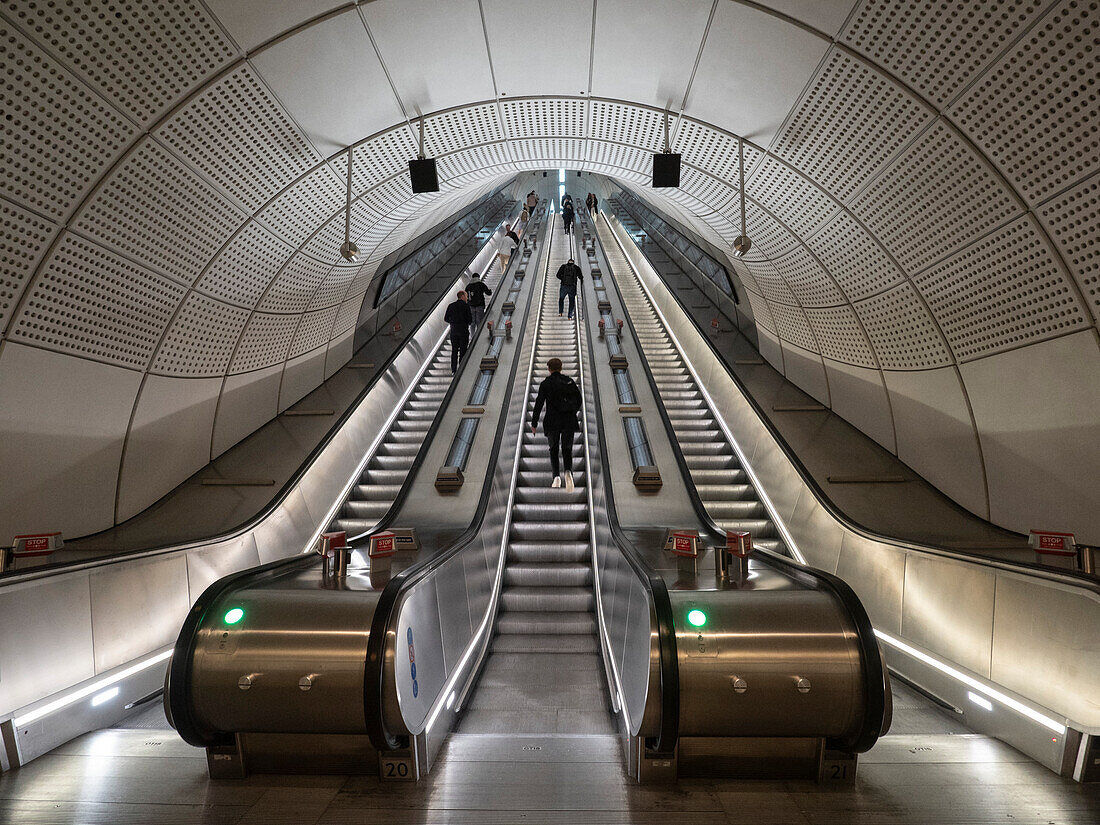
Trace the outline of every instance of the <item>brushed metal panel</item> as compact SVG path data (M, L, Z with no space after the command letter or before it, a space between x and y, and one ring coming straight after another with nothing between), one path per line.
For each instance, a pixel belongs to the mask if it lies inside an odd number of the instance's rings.
M988 678L993 637L994 599L996 574L992 570L936 557L911 553L906 561L901 632L906 639L938 653L972 671Z
M805 350L784 340L782 341L784 372L787 379L824 405L830 406L830 390L822 360L819 355Z
M833 412L842 417L891 452L896 454L897 448L892 418L882 374L879 370L859 367L823 359L833 401Z
M1071 590L1053 583L1039 583L1019 575L1004 572L998 575L990 676L992 680L1070 718L1077 727L1095 734L1100 732L1100 664L1100 635L1097 631L1096 615L1100 605L1100 595Z
M843 533L835 529L835 520L809 490L803 489L800 494L788 526L801 552L813 566L831 573L836 573L843 542Z
M464 575L464 553L449 560L438 572L435 577L437 581L436 590L437 605L436 610L439 617L444 667L444 673L449 674L457 664L472 636L474 625L470 607L470 592L467 587Z
M128 435L119 481L117 522L124 521L145 509L209 462L209 450L217 400L222 384L222 378L190 379L148 375L142 387Z
M59 530L67 536L82 535L111 527L114 522L115 487L127 423L141 379L140 373L6 341L0 360L0 466L18 469L19 483L5 481L0 499L0 541L7 543L13 534Z
M188 594L186 559L179 554L168 557L127 565L117 564L90 575L91 613L96 672L101 672L134 660L156 649L173 643L191 603Z
M297 358L287 361L284 368L279 401L279 412L283 411L298 401L322 383L324 379L324 368L325 352L324 348L318 348Z
M392 673L404 723L409 732L418 733L423 729L428 712L444 685L448 674L443 652L443 642L437 594L438 577L432 576L420 581L402 602L396 626L396 643L394 664Z
M883 375L888 389L897 435L897 456L938 488L964 507L986 519L989 513L978 441L958 376L953 368L919 371L884 371Z
M190 553L186 556L189 597L189 604L193 604L207 587L218 579L228 574L260 563L254 535L249 532L239 537L228 541L206 546Z
M855 590L876 628L900 635L901 631L903 585L906 560L906 552L902 549L865 539L853 533L845 532L836 573Z
M31 582L5 587L0 602L0 625L8 630L0 635L0 714L6 714L64 688L94 676L96 671L93 653L90 592L87 573L79 572L54 578L46 582Z

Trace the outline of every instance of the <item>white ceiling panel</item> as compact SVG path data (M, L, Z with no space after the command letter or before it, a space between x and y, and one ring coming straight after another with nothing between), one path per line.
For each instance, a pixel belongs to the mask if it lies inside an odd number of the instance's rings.
M687 103L686 114L707 121L761 145L767 145L778 130L823 56L829 43L814 35L764 12L726 1L718 6Z
M597 7L592 87L592 95L633 101L662 108L680 106L712 5L711 0L599 0ZM623 70L628 66L634 66L640 54L645 56L645 71Z
M425 114L478 100L493 99L495 95L478 4L472 0L451 0L443 4L435 0L380 0L361 6L383 61L410 116L415 116L416 109ZM513 19L515 49L521 49L529 39L523 30L524 20Z
M349 0L310 0L306 2L299 0L262 0L262 14L257 9L257 0L207 0L207 5L239 44L246 50L250 50L274 37L307 21L343 5L349 5Z
M495 78L501 93L578 95L586 93L588 86L588 48L591 38L593 0L557 0L541 3L524 3L520 11L513 0L482 0ZM553 36L525 36L528 32L553 33ZM569 41L567 48L563 38Z
M253 59L253 64L321 153L327 156L403 120L403 115L360 18L353 11L310 27L264 50Z
M759 5L769 7L777 12L788 16L830 35L835 35L847 18L849 13L858 0L760 0Z

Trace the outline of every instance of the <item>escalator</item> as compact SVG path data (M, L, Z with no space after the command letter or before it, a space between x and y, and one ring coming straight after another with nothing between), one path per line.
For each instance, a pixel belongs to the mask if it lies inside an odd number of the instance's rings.
M720 427L708 401L664 324L652 306L637 275L626 259L614 235L604 222L597 220L595 230L640 349L648 364L648 373L664 415L697 493L708 515L722 530L751 532L754 546L780 553L785 552L782 541L730 440Z

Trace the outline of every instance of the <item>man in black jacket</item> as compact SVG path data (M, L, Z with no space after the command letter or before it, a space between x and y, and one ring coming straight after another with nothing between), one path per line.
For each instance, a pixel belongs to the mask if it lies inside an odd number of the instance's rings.
M474 317L467 302L467 293L460 290L457 294L457 300L448 306L444 319L450 326L451 360L451 372L452 376L456 373L458 362L465 354L469 344L470 336L470 328Z
M559 448L564 462L565 490L574 491L574 482L571 472L573 440L579 425L577 415L581 407L581 393L573 379L561 374L562 362L557 358L551 358L547 363L550 375L541 382L533 410L531 427L533 434L537 432L539 420L544 404L546 408L544 428L549 444L551 467L554 476L551 486L556 489L562 487L562 475L559 460Z
M473 317L470 327L470 336L471 340L475 337L485 315L486 309L486 297L493 292L484 282L478 273L474 272L471 276L472 280L467 286L468 304Z
M581 269L575 263L571 257L567 263L560 267L556 274L557 279L561 282L559 289L559 317L563 316L565 299L568 295L569 301L568 319L572 319L574 315L576 295L578 284L582 279Z

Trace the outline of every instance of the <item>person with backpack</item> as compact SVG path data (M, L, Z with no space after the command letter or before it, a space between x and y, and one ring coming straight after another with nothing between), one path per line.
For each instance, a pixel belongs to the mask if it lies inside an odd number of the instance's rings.
M537 195L533 189L526 197L525 204L529 214L533 216L539 200Z
M556 277L560 281L559 294L559 317L563 316L565 300L568 296L569 302L568 318L573 320L575 309L575 303L578 284L582 279L582 270L574 263L574 259L570 258L567 263L562 265L556 273Z
M486 297L493 293L477 272L472 272L471 281L467 286L468 305L472 315L472 321L470 325L470 338L472 339L476 336L477 330L481 325L486 313Z
M451 375L455 375L459 361L465 356L470 340L470 332L473 316L467 301L467 293L460 290L457 294L457 300L451 303L447 308L444 319L450 327L449 333L451 348Z
M548 440L553 478L551 488L561 488L563 466L566 491L573 491L575 486L571 471L573 443L575 434L579 428L578 414L582 405L582 397L578 386L573 379L561 373L562 361L552 357L546 364L550 374L540 384L533 411L531 427L533 434L537 433L540 415L545 404L546 410L543 428Z
M575 214L573 205L571 199L563 204L562 215L564 226L564 230L567 235L572 233Z

